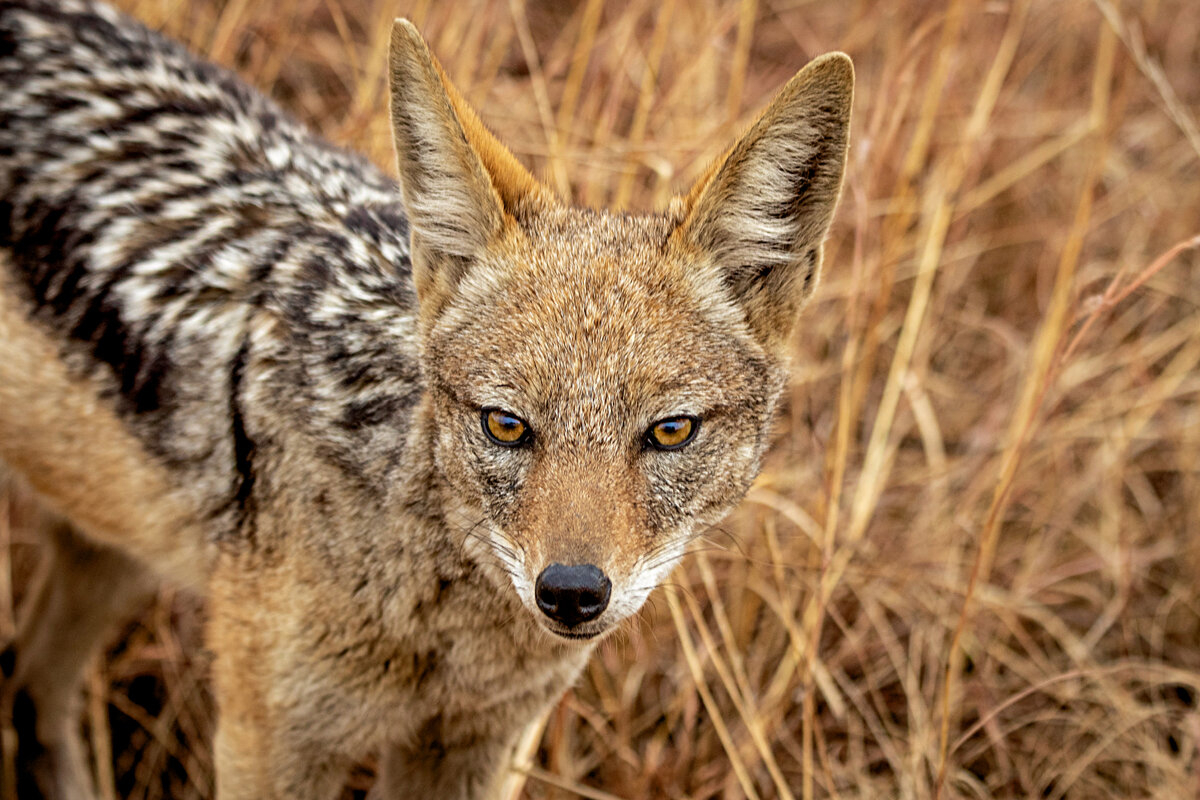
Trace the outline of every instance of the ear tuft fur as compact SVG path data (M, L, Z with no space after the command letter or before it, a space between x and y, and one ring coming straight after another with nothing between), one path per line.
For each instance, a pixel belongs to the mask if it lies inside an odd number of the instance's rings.
M843 53L833 53L818 57L791 79L745 134L698 182L683 200L685 217L677 233L690 249L697 249L709 258L760 341L772 350L785 346L797 313L815 288L821 263L821 247L838 201L846 157L854 80L852 61Z
M389 66L391 95L391 118L401 186L413 233L413 259L414 279L423 311L441 306L462 277L470 262L492 242L512 219L531 206L545 202L548 194L519 162L487 129L451 83L413 24L398 18L392 28Z
M461 259L473 256L496 234L502 223L502 205L481 162L468 143L445 90L434 59L414 26L403 19L395 21L392 32L390 57L391 117L401 186L413 228L425 245L440 254Z

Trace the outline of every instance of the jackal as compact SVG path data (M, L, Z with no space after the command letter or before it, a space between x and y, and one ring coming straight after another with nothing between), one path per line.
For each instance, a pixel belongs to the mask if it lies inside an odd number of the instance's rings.
M794 319L814 289L844 170L853 82L850 59L833 53L808 64L692 189L655 214L614 214L564 205L480 124L408 21L394 23L390 55L391 113L400 182L318 139L236 78L92 0L0 0L0 459L61 521L47 527L53 566L25 605L16 638L1 659L18 731L21 796L93 797L77 723L80 673L114 622L165 576L205 593L219 718L215 739L218 798L301 800L334 796L352 762L376 751L382 768L373 797L476 798L493 793L515 736L574 681L597 641L638 609L695 537L737 504L757 472L785 374Z

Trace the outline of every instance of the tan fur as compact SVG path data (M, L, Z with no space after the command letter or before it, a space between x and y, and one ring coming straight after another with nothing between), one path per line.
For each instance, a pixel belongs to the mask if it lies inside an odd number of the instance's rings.
M836 206L845 159L853 74L845 55L823 56L800 72L721 160L662 214L620 215L568 207L555 198L490 134L453 86L411 23L396 21L390 57L392 123L412 247L391 258L350 228L350 215L322 194L295 226L318 225L314 260L272 262L268 292L235 263L213 278L194 337L210 337L222 358L209 377L225 390L187 384L197 405L177 419L161 407L139 412L106 361L55 337L16 282L20 271L0 262L0 396L0 457L73 523L53 538L64 578L46 581L14 646L18 668L12 685L38 709L38 788L56 800L85 793L70 702L79 667L102 639L101 611L119 614L145 593L140 563L199 586L207 594L219 721L215 745L219 800L323 800L336 794L348 767L371 751L381 753L381 774L371 798L481 799L494 793L517 734L576 679L595 643L638 610L695 538L739 502L759 468L785 378L794 317L815 288L824 236ZM602 573L612 592L598 611L580 622L553 615L536 588L552 564ZM532 437L514 448L489 440L480 424L489 408L526 421ZM677 450L659 450L646 436L656 422L683 416L695 420L695 439ZM105 299L135 318L163 286L118 283ZM85 561L97 566L93 584L109 601L81 617L73 587ZM255 198L229 228L259 233L274 218ZM77 646L57 644L38 627L86 617ZM320 280L342 251L364 255L348 267L362 283ZM153 228L121 249L130 260L150 246L150 274L159 249ZM362 206L353 221L370 233L377 208ZM186 238L193 220L176 218L160 228ZM147 440L169 453L179 439L183 465L148 450ZM172 424L137 428L156 413Z
M455 88L412 24L398 19L392 30L390 58L393 126L411 128L411 136L397 136L397 157L406 199L414 228L414 279L425 317L447 300L462 272L456 262L470 258L499 238L513 224L513 217L548 203L548 193L487 129ZM420 154L420 148L437 148L445 174L432 176Z
M468 104L446 73L437 57L428 53L465 136L482 163L505 209L511 214L526 204L541 202L551 191L540 183L491 132ZM410 25L406 28L403 22L399 29L409 36L417 31ZM402 47L412 47L412 39L406 39Z

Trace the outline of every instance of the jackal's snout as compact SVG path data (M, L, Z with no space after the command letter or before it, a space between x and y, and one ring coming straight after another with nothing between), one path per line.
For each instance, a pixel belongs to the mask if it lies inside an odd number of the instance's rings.
M608 606L612 585L610 579L597 567L591 564L571 565L553 563L544 569L537 578L535 586L535 595L537 606L547 617L570 628L595 619L601 615Z

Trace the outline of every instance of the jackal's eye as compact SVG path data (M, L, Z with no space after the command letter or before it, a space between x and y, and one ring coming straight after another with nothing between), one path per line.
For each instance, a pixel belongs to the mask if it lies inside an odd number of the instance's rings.
M645 437L647 444L659 450L677 450L690 443L699 429L700 421L697 417L681 416L661 420L653 424L648 430Z
M531 435L530 429L526 422L511 414L499 409L482 409L482 426L484 432L490 440L497 444L508 447L514 447L525 443Z

